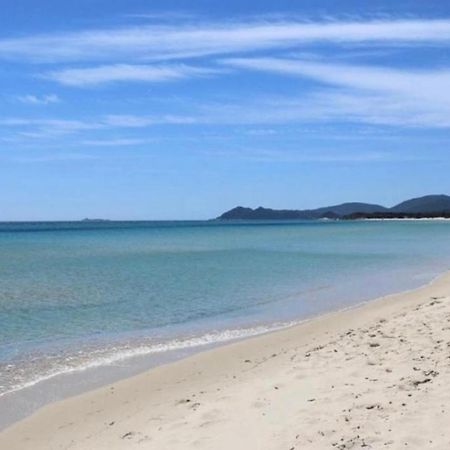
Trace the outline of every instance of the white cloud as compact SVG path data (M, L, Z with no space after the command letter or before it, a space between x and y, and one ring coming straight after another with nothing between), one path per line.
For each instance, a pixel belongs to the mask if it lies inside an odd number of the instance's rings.
M382 67L347 65L275 58L235 58L222 61L230 66L277 73L286 75L310 78L319 83L334 87L331 89L317 88L300 99L280 103L278 107L290 114L302 111L312 119L320 119L352 121L360 121L377 124L437 127L450 127L450 69L419 70L401 70Z
M0 126L21 127L32 126L53 127L54 129L65 130L75 130L92 129L99 128L100 124L96 123L78 120L62 119L39 119L17 118L4 118L0 120Z
M419 96L435 101L441 101L444 97L446 104L450 99L446 94L450 89L450 69L424 70L400 70L383 67L371 66L344 65L340 64L311 62L307 61L277 58L235 58L224 60L226 64L238 67L306 77L328 84L351 88L369 90L377 92L387 92L400 93L410 96Z
M76 153L53 153L37 156L27 156L17 157L11 158L11 161L18 163L40 163L55 162L78 161L85 161L98 159L96 156L92 155Z
M119 147L141 145L150 142L150 139L132 138L118 138L114 139L98 139L86 140L82 141L82 144L87 146L104 147Z
M58 103L61 101L59 97L55 94L47 94L49 95L44 95L40 96L36 95L30 95L18 96L17 99L21 102L26 104L43 105Z
M423 160L423 158L417 158L415 155L394 153L385 151L329 151L325 150L315 151L309 151L297 150L291 151L279 149L257 149L240 148L235 150L210 150L205 152L208 156L241 159L254 162L279 163L371 163L391 161L402 161Z
M205 55L224 54L279 48L292 48L313 43L393 43L448 44L450 37L450 20L397 20L388 19L372 21L337 21L307 22L279 20L247 21L220 23L208 23L163 25L159 24L42 35L37 35L0 40L0 57L43 62L70 61L102 61L121 60L182 58Z
M257 129L251 129L246 131L246 134L252 136L267 136L276 135L277 133L277 131L273 129L269 128L259 128Z
M44 139L58 137L63 135L89 131L105 128L105 124L94 121L73 120L67 119L41 119L19 118L4 118L0 120L0 127L16 130L16 136L20 136L29 139Z
M401 95L384 93L372 94L359 91L350 92L342 91L330 91L315 94L309 98L312 117L324 120L346 122L360 122L377 125L437 128L450 128L450 104L443 102L438 104L416 97L409 98L405 95Z
M141 19L145 19L152 20L160 22L170 22L176 20L190 20L197 19L198 21L198 16L188 12L178 11L165 11L160 13L144 13L126 14L127 19L128 18Z
M112 114L107 116L102 120L106 124L113 127L136 128L141 128L156 125L172 124L177 125L182 125L193 124L197 122L199 118L192 116L164 115L157 116Z
M192 105L190 115L174 114L149 115L123 114L111 114L86 120L3 118L0 122L0 126L16 129L21 136L31 138L49 138L63 134L87 132L94 130L121 128L142 128L160 125L220 125L243 124L260 126L263 133L270 134L270 124L344 122L396 126L439 128L450 128L450 69L404 70L382 67L329 63L277 58L229 58L221 61L226 65L240 68L273 72L286 76L310 78L316 82L316 86L305 91L300 82L298 89L293 88L290 96L254 97L244 103L240 100Z
M211 69L188 66L183 64L164 66L142 65L116 64L112 65L106 65L87 68L66 69L51 72L43 76L65 85L74 86L81 86L96 85L104 83L127 81L154 82L173 81L191 77L210 75L218 72Z
M54 119L50 118L46 119L22 118L18 117L4 118L0 118L0 127L7 129L14 130L14 139L20 138L25 139L50 139L59 137L63 135L95 132L101 130L109 130L117 128L144 128L159 125L187 125L196 123L201 118L192 116L170 115L170 114L155 116L110 114L112 115L98 116L88 120ZM92 138L94 139L87 139L82 143L86 145L101 146L136 145L140 143L148 142L148 139L144 140L139 138L115 139L102 140L104 139Z

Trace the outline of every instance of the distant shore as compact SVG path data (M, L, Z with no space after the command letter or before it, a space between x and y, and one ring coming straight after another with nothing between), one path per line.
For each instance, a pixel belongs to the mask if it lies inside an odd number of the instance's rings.
M343 219L346 220L369 221L450 221L450 217L423 217L419 218L405 217L397 217L391 218L387 217L383 218L375 217L362 217L364 218Z
M429 195L421 197L407 200L392 207L387 207L382 205L358 202L350 202L313 209L295 210L266 208L261 206L255 209L247 207L238 206L221 214L217 219L222 220L296 220L339 219L348 220L368 218L428 218L443 217L450 218L450 196L446 195Z
M46 406L33 415L0 433L0 447L11 450L72 448L77 449L230 449L263 449L386 448L414 448L441 449L450 447L450 407L448 349L450 338L450 272L423 287L372 301L352 309L326 314L290 328L214 349L87 393Z

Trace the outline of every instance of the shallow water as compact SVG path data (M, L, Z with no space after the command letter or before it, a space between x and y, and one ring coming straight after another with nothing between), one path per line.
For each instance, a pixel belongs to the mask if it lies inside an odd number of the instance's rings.
M31 387L62 374L76 373L142 357L152 358L170 351L182 351L263 332L324 311L342 308L380 295L422 284L450 267L450 222L429 221L250 223L186 222L89 222L0 224L0 395Z

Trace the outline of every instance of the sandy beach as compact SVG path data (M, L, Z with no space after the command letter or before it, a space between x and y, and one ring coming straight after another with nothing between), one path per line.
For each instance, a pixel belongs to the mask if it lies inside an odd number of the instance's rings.
M0 434L0 448L10 450L101 449L317 449L384 448L443 449L450 448L450 304L450 274L446 273L428 285L415 290L378 299L353 309L324 315L288 329L220 347L81 395L46 406L30 417L9 427Z

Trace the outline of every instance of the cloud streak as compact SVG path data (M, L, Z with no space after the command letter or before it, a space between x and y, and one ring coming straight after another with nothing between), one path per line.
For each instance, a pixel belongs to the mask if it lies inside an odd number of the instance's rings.
M134 115L110 114L103 118L102 122L107 125L112 127L127 128L143 128L158 125L185 125L194 124L203 121L198 117L193 116L171 115L150 116L144 115Z
M147 128L159 125L187 125L197 123L202 123L202 117L175 115L133 115L111 114L110 115L95 117L89 120L76 120L59 118L57 119L52 118L42 119L13 117L0 119L0 128L12 130L15 130L17 136L30 139L47 139L56 138L65 135L115 129L130 129ZM98 146L129 145L148 142L148 140L130 138L115 140L103 140L97 138L93 139L86 139L83 144Z
M105 65L87 68L74 68L55 71L45 74L44 77L55 81L64 85L81 87L106 83L131 81L136 82L160 82L175 81L193 77L206 76L217 73L219 71L212 69L188 66L183 64L159 66L157 65L143 65L115 64L113 65Z
M98 139L86 140L81 142L83 145L97 147L123 147L136 146L144 144L151 142L152 141L148 139L136 138L116 138L114 139Z
M398 44L411 43L427 45L446 44L450 41L450 19L440 20L400 20L307 22L291 21L247 21L233 22L162 25L146 25L108 29L86 30L77 32L36 35L0 40L0 58L5 58L38 62L50 62L132 60L171 59L246 52L274 49L293 48L318 43L383 43Z
M19 96L18 95L17 100L22 103L32 105L43 105L59 103L61 101L59 97L55 94L47 94L49 95L44 95L40 96L36 95L27 95Z
M238 148L240 149L222 150L209 150L204 153L208 156L240 159L252 162L261 163L296 163L343 164L352 163L356 164L392 162L407 162L414 161L435 160L436 158L426 156L421 158L411 153L394 153L381 150L375 151L360 150L351 152L347 151L338 151L320 150L316 151L294 150L271 149L251 148Z
M288 75L308 77L320 82L345 87L365 90L401 93L411 96L419 96L437 101L442 100L442 96L450 89L450 69L426 70L399 70L384 67L348 65L276 58L236 58L224 60L224 63L236 67L272 72Z
M24 156L11 158L10 161L18 163L26 163L24 164L33 163L37 163L60 162L72 162L79 161L79 162L95 160L99 158L93 155L74 153L53 153L39 156Z
M346 65L277 58L236 58L223 60L223 63L235 67L312 79L323 86L306 96L311 117L340 120L345 119L380 124L439 127L450 127L450 69L420 70L403 70L372 66ZM324 90L323 85L329 87Z
M305 91L300 82L298 88L293 87L290 96L254 97L244 104L238 101L193 104L188 115L172 114L110 114L87 120L5 118L0 121L0 126L17 129L23 138L51 138L59 135L110 129L142 129L159 125L176 126L201 125L265 125L292 123L339 122L408 127L450 128L450 69L415 70L397 69L379 66L366 66L281 58L231 58L219 60L222 65L234 68L275 73L284 76L313 79L317 85ZM110 81L119 79L109 73L108 78L102 73L101 77L76 78L71 81L77 83ZM183 76L191 71L191 67L179 66Z

